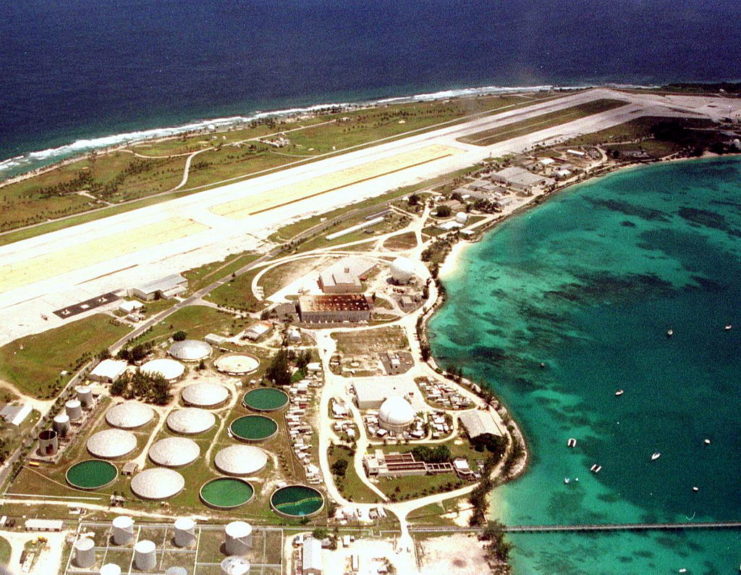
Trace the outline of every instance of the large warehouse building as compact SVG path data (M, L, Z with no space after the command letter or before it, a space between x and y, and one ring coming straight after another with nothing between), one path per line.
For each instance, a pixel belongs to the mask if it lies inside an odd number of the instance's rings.
M327 294L350 293L361 293L363 290L362 279L375 267L375 263L370 259L358 257L344 258L322 271L319 278L319 285L323 292Z
M334 295L319 295L315 296L307 295L299 297L299 314L302 322L309 323L332 323L355 322L366 322L370 320L373 306L369 298L362 294L336 294Z

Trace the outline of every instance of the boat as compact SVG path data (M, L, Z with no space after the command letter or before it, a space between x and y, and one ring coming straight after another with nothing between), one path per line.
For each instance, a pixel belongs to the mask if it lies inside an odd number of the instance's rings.
M568 484L567 485L570 483L570 479L566 477L565 479L564 477L564 484Z
M707 439L704 439L704 443L705 445L709 445L711 444L711 440L709 438L705 438Z
M654 452L651 456L651 460L654 461L661 457L661 453L659 452Z
M699 492L699 487L697 486L693 486L692 489L692 491L696 493Z
M674 334L673 329L668 329L666 333L667 337L672 337Z
M615 392L615 396L622 396L624 394L624 390L622 389L620 389Z
M725 331L730 331L732 328L733 327L732 324L728 324L724 326Z
M574 438L569 438L567 442L567 446L570 448L572 448L576 446L577 444L577 440Z
M679 569L678 573L686 573L689 571L685 568L680 568L682 569Z
M602 468L602 466L597 464L593 464L590 468L590 471L596 474L600 472Z

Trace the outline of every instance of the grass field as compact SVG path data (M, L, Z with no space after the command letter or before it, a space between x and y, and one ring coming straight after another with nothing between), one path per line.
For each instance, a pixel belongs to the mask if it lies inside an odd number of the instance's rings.
M247 265L259 257L259 255L251 252L246 252L239 254L235 254L217 262L212 262L199 267L185 271L182 275L188 279L188 287L187 294L191 294L207 286L213 282L234 272Z
M147 332L140 337L136 342L152 341L159 342L170 337L173 333L181 330L187 333L189 339L201 339L210 333L225 335L234 335L247 324L248 320L240 319L229 313L206 306L193 305L180 309L153 327L151 331Z
M389 327L363 331L359 333L351 332L337 332L330 335L337 343L337 352L352 355L362 355L372 353L378 353L391 350L404 350L409 348L409 344L403 329L397 326Z
M233 279L211 292L205 299L218 305L240 310L255 311L261 306L260 302L253 296L251 288L252 281L259 270L252 270Z
M404 251L416 247L417 243L416 235L411 231L391 237L384 242L383 247L386 249Z
M129 327L114 324L111 317L101 314L97 314L42 333L21 338L0 348L0 378L13 384L25 393L35 397L49 397L57 381L67 381L59 376L61 371L74 371L80 358L87 356L94 355L129 332Z
M5 538L0 537L0 565L6 566L9 564L11 553L11 547L9 542Z
M373 503L380 502L380 497L365 485L361 480L354 469L353 460L350 449L344 446L335 446L330 448L329 453L329 462L330 466L342 459L346 460L348 464L344 478L339 479L335 478L336 483L339 490L345 498L351 501L361 503Z
M529 119L516 122L493 129L475 133L458 139L459 141L480 146L486 146L563 124L592 115L627 105L624 101L608 99L601 99L554 112L543 114Z
M102 155L92 155L25 180L0 187L0 231L11 230L116 204L100 211L61 221L47 223L18 233L0 236L0 245L178 197L220 184L221 180L246 178L267 169L275 169L299 161L310 161L323 153L340 153L349 147L366 145L378 139L398 137L412 130L430 129L443 122L462 121L466 116L526 105L547 97L543 95L527 96L493 96L434 102L402 104L342 112L342 116L326 114L296 122L260 124L213 134L202 134L134 145L129 150L149 157L141 158L125 151ZM287 131L291 142L289 148L274 150L253 140L269 133ZM151 197L171 189L181 181L187 154L212 147L194 158L188 182L181 191Z

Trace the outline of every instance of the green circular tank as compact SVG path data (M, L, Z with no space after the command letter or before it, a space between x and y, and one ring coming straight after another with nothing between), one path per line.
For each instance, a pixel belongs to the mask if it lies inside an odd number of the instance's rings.
M116 466L107 461L93 459L89 459L78 463L70 467L66 473L66 480L72 486L79 489L90 490L100 489L110 484L116 479L118 472Z

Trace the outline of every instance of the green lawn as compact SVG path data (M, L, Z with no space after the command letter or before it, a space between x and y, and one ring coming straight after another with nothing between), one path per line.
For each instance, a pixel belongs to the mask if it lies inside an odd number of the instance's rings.
M217 262L212 262L185 272L183 274L188 280L188 293L191 294L205 287L211 283L234 272L258 258L260 255L249 252L244 252L246 253L236 254Z
M247 321L238 319L230 313L218 310L211 307L194 305L182 308L153 327L151 331L147 332L137 340L139 343L153 340L158 342L168 338L177 331L185 331L189 339L201 339L210 333L225 335L234 335L246 325Z
M609 99L601 99L554 112L544 114L525 120L505 125L501 127L472 134L458 139L463 142L482 146L486 146L506 140L570 122L581 118L627 105L624 101Z
M353 463L353 458L349 449L344 446L336 446L329 449L329 460L330 466L340 459L348 461L347 469L344 478L339 479L335 478L336 483L338 488L344 497L351 501L361 503L373 503L380 502L380 498L363 483L355 471Z
M67 378L58 376L62 370L72 372L81 365L79 359L91 357L129 332L129 327L115 324L111 317L101 314L97 314L42 333L24 337L0 347L0 378L17 386L21 391L36 397L53 397L55 385L60 386Z
M236 309L251 311L256 311L261 307L260 302L252 295L251 285L255 275L261 270L252 270L233 279L211 292L206 298L210 301L223 306Z
M11 547L9 542L5 538L0 537L0 565L8 566L11 554Z

